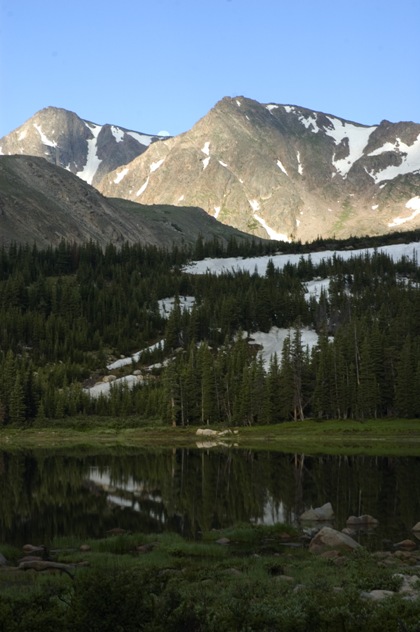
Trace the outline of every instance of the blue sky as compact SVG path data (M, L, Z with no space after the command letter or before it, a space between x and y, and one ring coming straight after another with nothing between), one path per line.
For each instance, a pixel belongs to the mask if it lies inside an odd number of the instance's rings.
M168 132L176 135L190 128L224 96L247 96L263 103L295 104L329 113L364 124L376 124L383 119L420 121L420 0L305 0L287 2L283 0L50 0L0 0L0 137L18 127L38 110L50 105L75 111L81 117L100 124L109 123L148 133Z

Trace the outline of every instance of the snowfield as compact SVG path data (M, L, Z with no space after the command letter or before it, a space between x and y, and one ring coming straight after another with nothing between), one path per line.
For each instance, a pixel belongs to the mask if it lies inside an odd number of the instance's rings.
M360 256L368 253L383 252L391 256L394 261L398 261L403 257L420 259L420 241L407 244L398 244L380 247L376 249L372 248L344 251L327 251L304 254L296 254L243 258L210 258L200 261L193 262L184 267L183 271L192 274L212 274L219 275L225 272L247 271L251 274L255 272L261 276L265 275L268 262L273 261L275 267L281 269L288 263L297 265L300 259L308 260L310 257L314 264L327 260L335 256L345 260ZM280 363L284 341L289 335L292 339L295 332L293 328L288 329L272 327L269 332L249 332L245 334L249 340L249 344L261 346L259 353L262 357L264 368L268 370L272 356L276 353ZM126 384L129 389L142 381L141 376L135 375L130 375L108 382L101 382L86 390L94 398L109 394L112 387ZM164 346L164 339L125 358L120 359L108 365L107 370L112 371L136 363L145 351L151 351ZM308 302L311 297L319 298L323 290L328 292L330 279L314 279L304 284L306 288L305 298ZM318 336L316 332L308 328L302 328L301 333L303 347L308 347L310 351L318 343ZM174 306L175 300L174 296L158 300L159 313L164 318L169 318ZM191 296L179 296L181 312L185 309L190 311L195 303L195 298ZM417 210L420 198L412 198L410 208ZM166 360L163 365L167 364Z

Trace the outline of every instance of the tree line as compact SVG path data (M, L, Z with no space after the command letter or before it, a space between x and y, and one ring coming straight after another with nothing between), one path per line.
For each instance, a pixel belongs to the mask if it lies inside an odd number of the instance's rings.
M77 245L63 242L56 248L41 249L14 245L0 250L0 424L22 424L83 415L163 419L175 425L225 423L233 425L274 423L288 419L318 418L359 419L391 416L420 417L420 271L415 257L395 262L386 254L375 252L346 260L336 256L315 265L310 257L278 270L270 259L264 276L247 272L227 272L219 276L186 274L181 267L192 258L221 255L252 256L274 253L280 244L254 242L239 244L231 240L227 246L199 239L195 247L164 250L152 246L126 245L119 249L111 245L103 250L95 244ZM137 364L117 370L118 376L138 368L144 377L135 388L112 388L109 396L92 399L84 388L107 373L106 364L122 355L128 355L162 340L153 351L144 353ZM257 347L249 344L249 334L258 331L268 332L273 327L291 329L281 353L265 367ZM307 300L305 283L315 278L330 278L329 290ZM318 344L310 351L304 344L303 332L306 326L318 331ZM167 297L178 297L169 316L161 314L157 301ZM190 311L181 309L180 296L194 296L195 304Z

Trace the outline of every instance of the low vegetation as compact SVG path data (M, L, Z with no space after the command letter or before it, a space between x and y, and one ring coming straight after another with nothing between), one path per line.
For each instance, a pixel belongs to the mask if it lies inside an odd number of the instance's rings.
M224 631L283 630L293 632L320 631L351 632L363 629L373 632L418 632L420 602L415 584L409 596L399 593L404 577L415 576L415 569L398 562L387 564L362 549L356 552L323 557L312 554L300 546L298 534L292 529L282 526L266 527L238 526L225 531L203 533L200 541L187 541L174 534L150 535L124 534L83 542L63 538L51 543L47 553L68 570L51 569L44 572L18 570L17 566L23 553L10 547L0 547L0 551L7 560L7 565L0 568L0 627L4 632L31 631L110 631ZM390 596L375 602L369 595L372 590L390 590Z

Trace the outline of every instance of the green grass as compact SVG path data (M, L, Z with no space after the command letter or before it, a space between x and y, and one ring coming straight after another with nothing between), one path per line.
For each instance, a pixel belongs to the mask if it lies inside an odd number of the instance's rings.
M420 455L420 420L394 419L359 421L320 421L308 420L297 422L286 422L277 425L237 427L238 433L221 437L224 444L241 448L274 450L288 452L303 452L309 454L356 454L398 456ZM0 430L0 448L6 450L41 448L51 448L63 450L75 447L84 448L187 447L196 447L197 442L214 441L212 437L196 437L197 427L191 426L183 428L164 425L158 422L139 422L135 419L104 420L100 419L75 418L53 423L44 428L4 428ZM222 430L225 426L216 426L215 430Z

